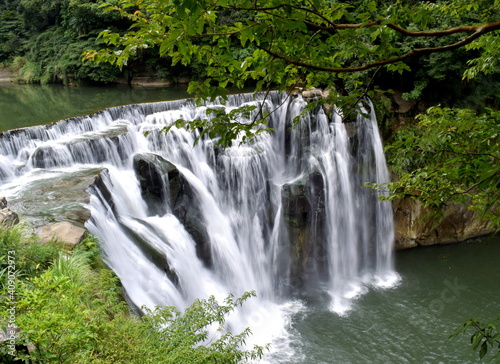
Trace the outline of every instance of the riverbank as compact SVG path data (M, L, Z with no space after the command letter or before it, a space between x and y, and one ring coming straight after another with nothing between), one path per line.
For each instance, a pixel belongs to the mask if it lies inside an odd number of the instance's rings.
M14 74L10 69L9 67L0 67L0 84L5 83L10 83L14 81Z

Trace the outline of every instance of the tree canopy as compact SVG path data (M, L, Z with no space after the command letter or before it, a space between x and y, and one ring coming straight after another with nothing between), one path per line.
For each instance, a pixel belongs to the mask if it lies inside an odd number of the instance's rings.
M351 92L367 85L375 73L382 68L391 72L402 72L409 69L409 62L414 58L435 53L451 51L464 47L481 52L471 53L470 62L471 68L463 77L472 77L479 72L491 72L496 69L499 49L497 31L500 27L500 0L490 1L381 1L359 0L354 1L304 0L285 1L275 0L174 0L166 1L121 0L109 5L108 10L118 12L134 24L126 35L106 30L100 34L107 44L114 47L101 52L89 51L85 57L108 61L121 66L143 49L158 47L160 55L172 57L172 63L190 64L197 62L204 65L204 80L190 83L190 91L200 97L224 95L228 86L242 87L253 81L258 91L270 87L289 88L301 85L336 85Z

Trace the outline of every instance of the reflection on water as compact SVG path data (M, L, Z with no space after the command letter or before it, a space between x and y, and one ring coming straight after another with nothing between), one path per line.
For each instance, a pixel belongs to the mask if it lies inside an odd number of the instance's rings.
M108 86L100 87L96 86L72 87L57 85L32 85L0 84L0 131L8 130L28 126L44 124L54 121L71 117L90 113L108 107L133 103L179 99L189 97L184 86L154 88L119 86Z

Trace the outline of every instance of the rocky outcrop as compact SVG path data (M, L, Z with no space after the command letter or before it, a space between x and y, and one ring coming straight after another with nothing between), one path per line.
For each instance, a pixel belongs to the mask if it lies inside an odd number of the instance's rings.
M73 247L77 244L84 238L87 229L85 229L67 221L63 221L48 225L42 227L39 236L41 243L46 243L49 241L55 241L63 243L69 248Z
M325 206L324 183L322 175L318 172L313 172L300 181L290 184L283 185L281 192L283 211L283 216L291 249L292 247L291 257L292 277L307 277L303 272L310 271L320 271L325 267L316 266L324 259L318 259L324 250L326 242L321 238L325 235L321 233L324 229L325 215ZM301 281L299 282L293 282L294 286L306 283ZM315 269L311 269L311 265L316 265Z
M197 256L209 267L212 263L210 244L210 238L208 234L201 210L199 208L199 203L195 202L197 198L196 194L191 186L174 165L160 156L150 153L142 153L134 156L133 161L134 170L140 182L142 197L146 201L150 215L162 215L168 212L173 213L180 221L196 243ZM168 210L171 205L171 211Z
M395 224L395 248L399 250L420 246L451 243L464 241L468 239L489 234L496 230L487 221L481 220L478 213L469 210L464 206L455 204L451 204L444 208L438 216L424 207L421 202L407 198L407 199L396 201L393 205Z
M174 165L158 155L149 153L140 153L133 156L133 167L140 184L143 199L146 201L151 215L164 215L167 211L168 205L171 205L177 198L181 183L178 169Z
M55 173L51 176L40 180L34 180L24 187L19 194L10 200L10 206L16 211L36 230L44 226L60 221L68 221L74 223L79 226L83 226L90 216L90 212L85 206L89 201L89 194L86 190L95 183L99 178L102 168L92 168L63 174Z

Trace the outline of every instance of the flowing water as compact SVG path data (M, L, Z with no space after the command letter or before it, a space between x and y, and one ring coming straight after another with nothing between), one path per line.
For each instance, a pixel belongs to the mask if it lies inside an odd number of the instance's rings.
M136 306L174 305L182 309L196 299L214 295L221 300L229 293L239 294L255 290L258 296L229 318L230 329L238 331L251 326L253 342L273 344L265 360L274 363L432 363L473 362L468 355L438 354L442 345L422 345L421 337L436 330L432 323L450 303L459 302L471 290L462 278L440 276L436 288L427 290L424 297L415 297L414 292L422 293L419 284L403 274L403 284L395 289L399 278L393 267L392 246L392 212L390 204L378 202L377 193L361 186L366 182L384 183L389 178L372 108L367 104L364 112L370 115L346 126L338 117L330 119L321 111L308 116L299 116L305 103L300 97L291 99L282 94L275 93L255 100L249 95L233 95L224 107L229 110L244 104L260 106L271 112L268 121L274 132L261 134L250 146L237 143L226 149L214 148L212 140L202 139L194 147L195 135L174 127L167 135L157 131L180 118L190 120L207 117L207 107L197 107L188 100L119 107L41 127L4 133L0 141L0 176L4 180L0 192L10 198L32 182L55 174L105 167L100 186L93 188L88 207L93 214L86 227L102 241L106 261L121 279L130 301ZM137 167L138 162L152 159L157 168L170 168L158 184L160 196L176 196L155 201L146 198ZM256 114L238 121L247 124ZM296 118L300 119L296 128L290 128ZM407 290L411 291L402 298L398 292Z

